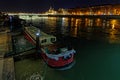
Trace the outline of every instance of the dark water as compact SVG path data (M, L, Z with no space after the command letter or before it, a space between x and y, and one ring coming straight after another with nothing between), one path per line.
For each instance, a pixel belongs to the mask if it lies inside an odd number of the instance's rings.
M28 59L21 61L15 63L16 69L16 74L17 78L19 78L18 76L24 72L26 72L26 74L37 72L41 73L43 71L42 73L45 73L44 76L45 77L44 80L120 80L120 31L119 33L120 24L119 26L120 20L116 20L112 19L108 20L94 19L84 19L64 18L49 18L45 17L47 18L41 18L32 20L34 23L34 25L47 33L57 36L58 40L59 40L65 44L72 44L76 51L77 52L75 56L76 63L71 69L64 71L60 71L52 69L48 67L46 68L44 64L41 68L41 64L43 64L40 60L36 61L28 60ZM31 68L27 70L26 67L27 67ZM19 79L17 80L22 80L23 78ZM24 80L26 80L25 77ZM40 61L40 65L39 63Z

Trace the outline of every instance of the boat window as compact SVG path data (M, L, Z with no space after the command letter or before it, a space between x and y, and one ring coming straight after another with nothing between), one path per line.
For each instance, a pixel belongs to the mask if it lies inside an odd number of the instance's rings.
M47 40L45 39L40 42L43 43L47 42Z
M55 42L55 38L51 38L51 42Z

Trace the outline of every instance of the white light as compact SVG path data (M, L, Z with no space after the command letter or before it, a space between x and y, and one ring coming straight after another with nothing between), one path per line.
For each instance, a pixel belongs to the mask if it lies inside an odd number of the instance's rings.
M37 36L39 36L39 33L36 33Z
M40 34L40 30L38 30L36 34L38 37Z

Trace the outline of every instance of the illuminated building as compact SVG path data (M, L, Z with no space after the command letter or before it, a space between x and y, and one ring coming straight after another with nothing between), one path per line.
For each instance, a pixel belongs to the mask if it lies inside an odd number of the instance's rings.
M117 5L106 5L98 6L94 6L83 8L75 8L69 9L69 12L73 15L120 15L120 4L115 4Z
M56 11L51 7L50 8L47 12L44 13L47 14L56 14L58 12Z

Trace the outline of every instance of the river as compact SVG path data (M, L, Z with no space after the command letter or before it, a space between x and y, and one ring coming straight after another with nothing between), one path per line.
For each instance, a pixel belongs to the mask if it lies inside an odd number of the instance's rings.
M16 80L41 80L37 77L39 73L42 77L43 75L44 80L120 80L120 75L119 77L120 71L120 24L120 20L118 19L101 19L97 18L93 19L85 18L65 18L47 17L41 17L33 19L32 20L33 25L39 28L45 32L49 34L55 35L58 39L60 41L64 43L62 44L72 44L72 45L76 51L75 60L76 62L74 66L70 69L63 71L56 70L48 67L43 62L41 59L37 59L28 58L18 61L15 62ZM31 19L28 19L27 22L31 22Z

